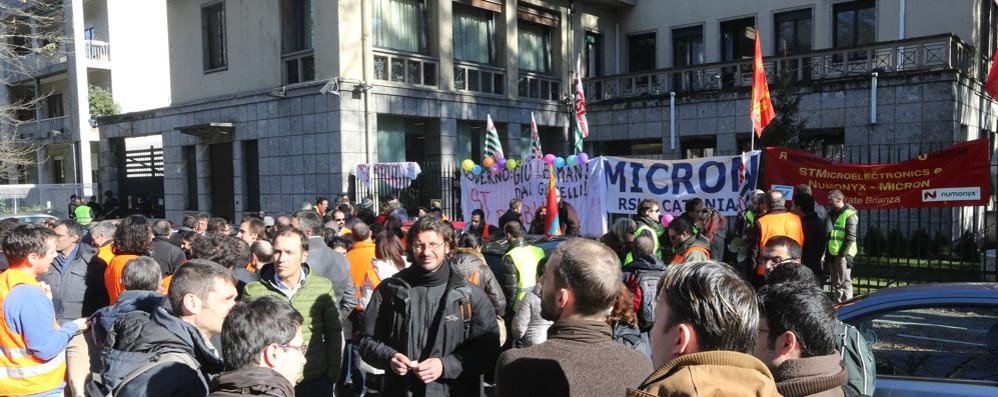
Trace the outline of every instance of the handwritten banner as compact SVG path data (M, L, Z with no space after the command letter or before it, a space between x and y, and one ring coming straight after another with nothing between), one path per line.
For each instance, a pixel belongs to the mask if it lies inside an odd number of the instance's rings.
M523 163L513 171L504 169L496 174L486 171L478 175L462 172L461 184L462 198L462 211L466 220L470 219L473 209L481 209L485 212L487 224L496 225L500 216L507 210L511 199L518 198L522 200L521 222L528 228L536 210L545 205L549 174L547 167L542 160L534 159ZM556 185L560 192L562 198L575 208L581 221L580 231L583 236L599 236L606 232L606 212L603 205L605 199L602 181L603 162L598 158L589 160L586 164L567 166L556 170Z
M639 203L644 199L653 198L660 201L662 213L682 214L686 201L695 197L703 199L706 207L717 209L722 215L735 215L746 206L747 193L755 188L761 151L754 151L735 156L720 156L697 159L677 160L640 160L616 157L605 157L606 213L634 214Z
M936 152L919 155L905 162L873 165L860 165L835 162L803 151L777 147L765 149L765 179L767 184L795 186L799 184L806 184L810 186L818 203L827 202L827 193L832 190L842 190L848 203L860 209L917 208L986 205L989 195L989 153L987 139L981 139L957 144Z
M372 180L376 180L386 184L391 187L397 189L401 189L406 187L417 178L421 171L419 164L414 162L398 162L394 163L357 164L355 174L366 186L370 187Z

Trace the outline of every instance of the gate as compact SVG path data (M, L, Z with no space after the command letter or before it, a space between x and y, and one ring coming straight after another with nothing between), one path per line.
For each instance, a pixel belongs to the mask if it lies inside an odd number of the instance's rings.
M118 197L121 210L117 215L140 214L151 217L161 218L165 216L165 212L163 204L164 197L163 174L163 148L150 147L149 149L129 150L121 150L122 155L118 157L119 163L118 185L119 189Z
M460 208L460 183L458 169L455 163L447 161L423 161L418 163L422 172L412 181L406 178L401 169L387 170L382 173L372 173L369 185L352 174L352 185L351 199L355 204L367 199L371 200L376 214L382 202L394 195L398 197L400 202L410 216L416 215L418 207L429 208L432 202L439 202L445 216L452 221L463 219Z

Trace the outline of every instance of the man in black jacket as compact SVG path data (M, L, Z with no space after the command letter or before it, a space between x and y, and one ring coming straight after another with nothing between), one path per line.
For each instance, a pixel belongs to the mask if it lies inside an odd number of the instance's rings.
M514 221L521 222L522 200L515 198L510 200L509 209L499 218L498 225L498 230L505 230L505 226L507 222Z
M821 265L821 260L826 248L828 236L825 222L816 211L816 203L811 195L799 191L795 197L793 209L801 218L804 235L803 254L802 252L801 263L811 269L818 278L823 281L827 279L826 274Z
M152 229L154 238L150 246L150 253L153 258L160 265L163 276L172 275L186 258L184 251L172 243L169 239L171 228L169 221L161 219L153 222Z
M369 303L363 328L360 333L360 352L365 361L385 370L383 396L484 396L482 375L491 369L498 352L498 328L493 307L482 289L464 280L450 265L450 255L454 248L454 229L442 220L431 217L419 218L409 231L407 244L414 264L382 282Z

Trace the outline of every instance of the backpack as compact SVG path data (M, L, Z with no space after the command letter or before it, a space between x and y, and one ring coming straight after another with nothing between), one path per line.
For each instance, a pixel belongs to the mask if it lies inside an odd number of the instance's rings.
M837 338L836 348L839 352L848 373L848 383L853 386L861 394L870 396L874 394L876 378L876 364L874 356L869 344L858 330L853 326L837 320L836 329Z
M106 347L101 352L102 360L109 355L117 355L120 359L114 361L120 365L107 365L106 371L93 377L86 387L86 395L91 396L114 397L119 395L127 384L157 366L175 363L185 365L195 371L200 373L200 364L189 354L179 351L173 351L158 353L145 353L116 351ZM209 390L207 384L204 390Z
M655 321L655 307L656 297L659 281L665 271L649 270L640 270L629 273L626 284L628 289L634 297L634 306L638 319L638 326L641 331L646 332L651 329Z

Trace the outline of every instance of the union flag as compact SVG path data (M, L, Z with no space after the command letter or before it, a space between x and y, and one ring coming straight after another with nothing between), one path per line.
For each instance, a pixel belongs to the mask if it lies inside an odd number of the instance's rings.
M754 71L751 104L751 119L753 127L757 137L761 137L762 131L775 117L775 112L773 108L767 82L764 65L762 61L761 40L757 29L755 35Z

